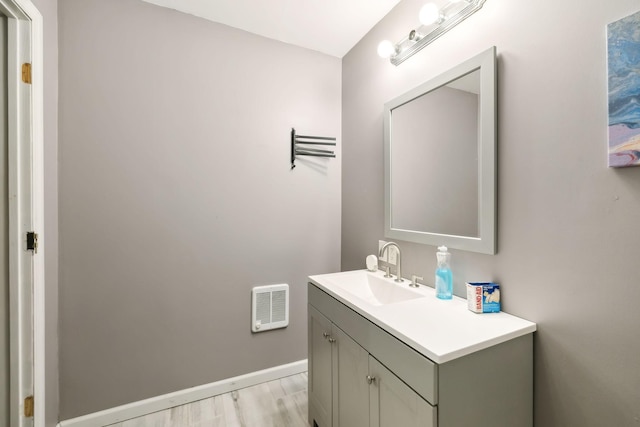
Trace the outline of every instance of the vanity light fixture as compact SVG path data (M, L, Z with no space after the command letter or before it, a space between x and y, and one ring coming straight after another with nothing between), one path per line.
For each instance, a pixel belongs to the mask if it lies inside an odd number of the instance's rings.
M419 12L420 27L411 30L407 36L395 44L388 40L383 40L378 46L378 54L383 58L389 58L391 63L397 66L453 27L481 8L486 0L439 0L435 0L424 5Z

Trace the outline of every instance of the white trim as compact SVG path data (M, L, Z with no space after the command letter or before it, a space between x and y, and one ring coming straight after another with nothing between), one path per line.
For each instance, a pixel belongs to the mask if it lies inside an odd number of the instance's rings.
M33 364L34 392L34 427L45 427L45 402L46 398L45 387L45 327L46 323L45 312L45 263L46 237L44 225L44 43L43 20L42 16L33 4L27 0L16 0L31 22L31 35L32 89L32 109L31 113L32 137L31 157L32 167L31 171L32 217L33 230L38 233L38 252L33 258L33 332L34 356Z
M44 309L44 224L43 115L43 18L30 0L0 0L0 10L7 16L8 32L8 43L9 149L9 188L10 306L10 327L11 379L10 406L12 427L45 427L44 410L45 406ZM40 238L38 254L33 255L26 251L25 238L27 231L36 231ZM30 394L34 394L35 414L33 419L23 417L23 398ZM32 63L32 85L22 84L20 68L23 62Z
M139 401L60 422L57 427L100 427L120 422L177 406L212 397L221 394L304 372L308 369L307 359L239 376L163 395Z

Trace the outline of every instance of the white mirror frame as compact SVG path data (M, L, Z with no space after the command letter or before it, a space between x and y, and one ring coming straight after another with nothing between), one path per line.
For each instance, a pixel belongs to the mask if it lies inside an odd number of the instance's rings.
M436 246L445 245L450 248L488 254L496 254L497 208L497 120L497 92L496 49L494 45L489 49L464 62L402 95L384 104L384 175L385 237ZM426 231L405 230L391 227L393 215L391 203L391 141L392 111L397 108L419 97L478 69L480 70L480 89L481 87L478 144L478 196L478 222L479 232L477 237L461 236L435 233Z

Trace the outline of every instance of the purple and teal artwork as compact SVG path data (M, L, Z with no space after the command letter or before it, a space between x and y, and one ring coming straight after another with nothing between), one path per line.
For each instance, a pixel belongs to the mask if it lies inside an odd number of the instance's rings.
M608 25L608 53L609 137L609 167L622 167L640 165L640 12L638 12Z

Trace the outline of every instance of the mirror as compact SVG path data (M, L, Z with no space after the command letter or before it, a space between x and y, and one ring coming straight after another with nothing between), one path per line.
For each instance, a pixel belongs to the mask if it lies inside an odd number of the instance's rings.
M385 236L391 238L495 255L496 248L496 51L493 47L385 104L384 110L385 184Z

